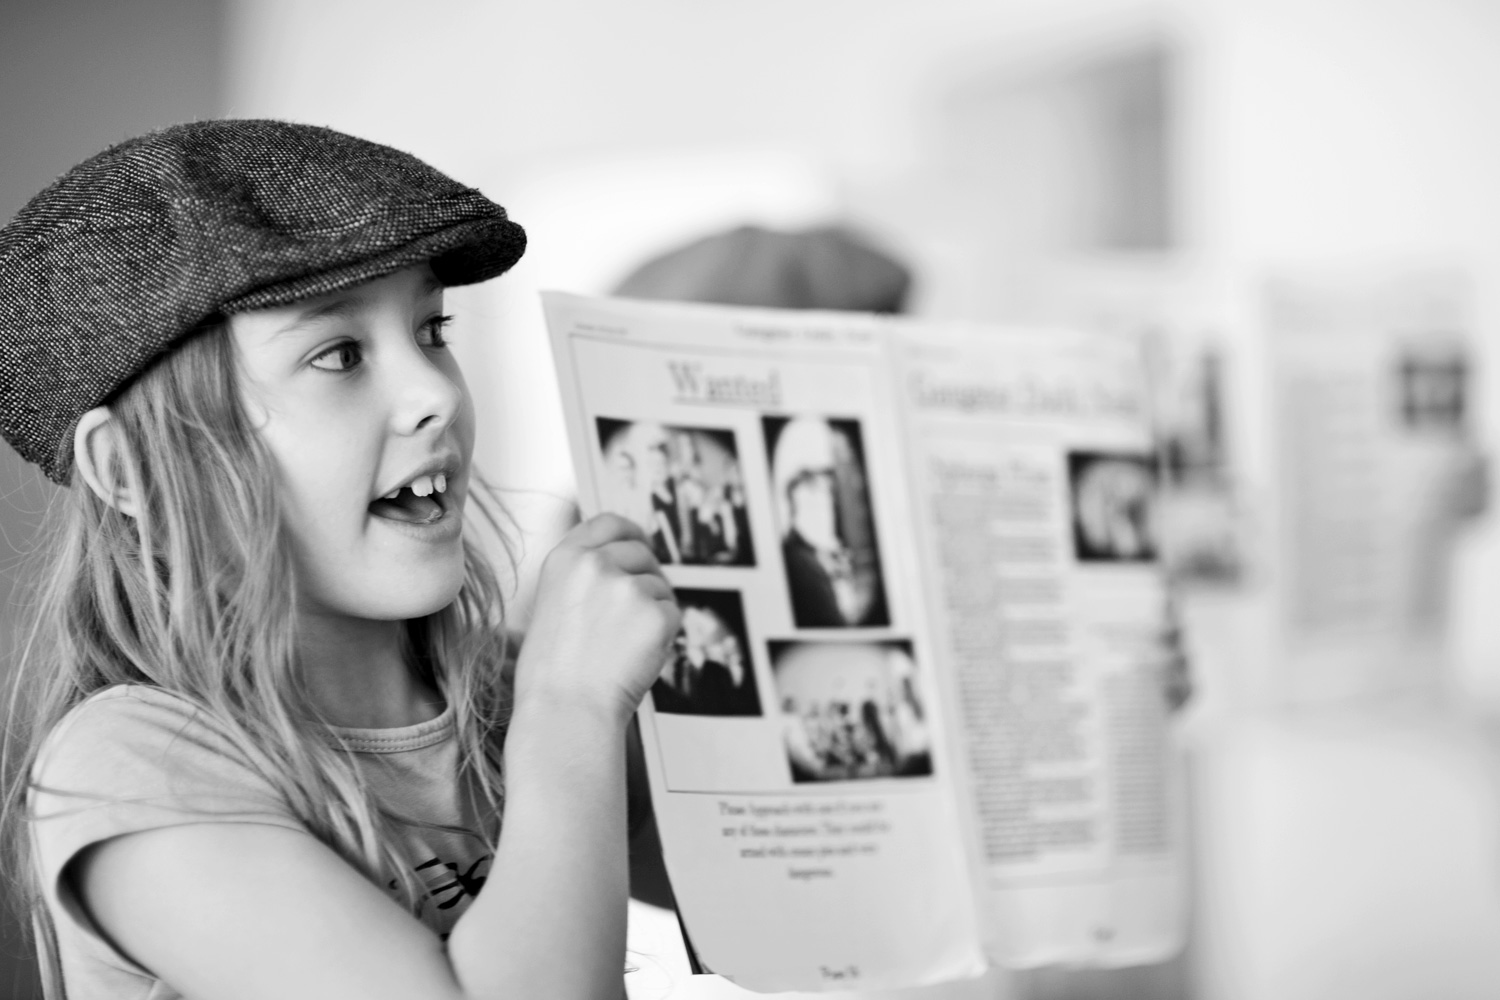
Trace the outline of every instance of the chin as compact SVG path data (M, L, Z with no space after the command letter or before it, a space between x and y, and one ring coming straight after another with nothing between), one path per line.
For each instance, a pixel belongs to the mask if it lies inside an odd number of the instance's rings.
M462 586L462 578L450 586L436 588L421 595L412 595L412 599L400 602L403 606L399 615L395 616L404 620L424 617L440 611L449 606L457 598Z
M346 604L362 611L361 617L390 621L416 619L438 612L450 605L458 597L464 580L461 566L457 573L435 577L409 576L384 582L376 588L366 589L363 600L356 597Z
M457 591L445 599L426 602L409 602L391 603L376 609L372 613L361 616L377 621L406 621L420 619L441 611L450 605L457 596Z

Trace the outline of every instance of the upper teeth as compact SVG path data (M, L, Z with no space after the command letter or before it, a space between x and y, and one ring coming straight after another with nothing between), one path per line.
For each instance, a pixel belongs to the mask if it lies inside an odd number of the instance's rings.
M447 486L446 474L438 473L434 475L425 475L416 477L408 486L414 495L425 498L435 492L440 494L446 492ZM401 486L384 495L384 499L395 499L401 491Z

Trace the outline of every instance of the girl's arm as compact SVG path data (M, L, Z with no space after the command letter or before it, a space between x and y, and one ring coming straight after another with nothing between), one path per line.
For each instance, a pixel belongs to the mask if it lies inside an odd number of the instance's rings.
M159 829L106 841L82 855L70 872L90 917L121 951L194 1000L260 1000L264 998L488 1000L492 998L618 998L622 990L627 882L624 760L626 727L631 714L656 674L678 620L676 605L639 528L608 514L576 527L546 561L531 629L517 668L515 713L506 739L506 815L488 880L445 944L312 836L271 826L208 824Z

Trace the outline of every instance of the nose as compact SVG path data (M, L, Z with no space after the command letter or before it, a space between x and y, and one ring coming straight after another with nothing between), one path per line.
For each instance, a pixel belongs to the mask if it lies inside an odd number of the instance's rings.
M393 408L394 430L406 435L430 431L439 433L454 423L462 409L466 395L466 388L455 364L449 359L449 365L441 365L415 344L402 353L400 364L394 365L391 374L396 404Z

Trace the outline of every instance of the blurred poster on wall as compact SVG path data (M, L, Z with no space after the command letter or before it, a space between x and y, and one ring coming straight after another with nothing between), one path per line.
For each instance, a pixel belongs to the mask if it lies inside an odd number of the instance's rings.
M1290 701L1340 699L1432 688L1439 683L1446 618L1449 545L1458 518L1463 472L1474 451L1470 436L1469 394L1472 327L1469 284L1456 272L1418 272L1403 274L1282 275L1265 286L1265 311L1272 368L1279 531L1276 610L1286 646L1278 682L1279 694Z
M1182 944L1181 851L1162 682L1164 593L1153 508L1158 486L1139 349L1131 340L1057 329L953 328L867 315L638 302L544 294L583 506L633 518L648 536L683 609L683 628L641 710L643 746L666 863L689 943L702 967L754 990L892 989L978 975L989 961L1013 966L1134 964L1167 957Z

